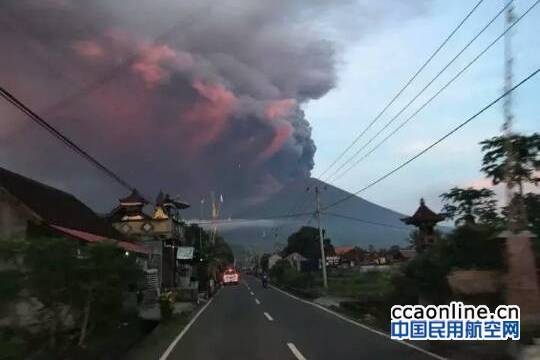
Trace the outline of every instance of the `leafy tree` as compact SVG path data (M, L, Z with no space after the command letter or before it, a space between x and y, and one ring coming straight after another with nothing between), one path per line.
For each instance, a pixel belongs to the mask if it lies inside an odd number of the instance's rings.
M269 270L269 260L270 254L269 254L266 253L261 256L260 261L261 270L264 272L268 272Z
M482 166L482 170L486 175L492 179L494 185L506 180L506 171L508 171L510 185L517 185L519 189L519 194L523 196L523 184L527 182L537 184L540 180L536 173L540 168L540 134L536 133L529 136L521 135L501 136L492 138L481 142L484 153Z
M286 256L292 253L296 252L309 259L320 259L321 255L320 252L319 233L318 229L312 227L304 226L296 232L289 236L287 245L282 253ZM335 253L334 249L329 238L325 238L324 241L325 253L330 255Z
M13 243L6 247L7 241L0 248L0 254L3 259L14 259L23 266L20 286L24 288L43 305L43 322L49 333L49 347L55 348L67 316L71 315L76 319L80 319L80 328L79 345L84 344L88 328L108 324L120 316L125 291L137 282L141 273L133 255L127 256L112 243L103 243L82 247L75 241L62 238L41 237Z
M78 280L80 287L79 291L81 295L79 305L82 309L81 331L79 338L79 345L84 345L89 324L96 326L100 324L108 324L117 319L121 313L124 296L130 287L134 287L143 274L136 263L135 255L126 255L112 243L100 243L83 249L78 268L80 276Z
M465 189L454 187L450 191L440 195L444 203L443 211L447 214L449 218L456 219L455 224L473 223L477 220L482 223L494 225L499 223L500 219L497 210L497 203L494 197L494 191L485 188L479 189L475 189L471 187Z
M79 303L81 294L79 260L77 256L77 242L59 238L39 238L28 241L24 254L24 264L26 268L26 285L31 295L37 298L44 306L44 322L48 325L49 337L49 345L52 349L56 347L58 334L61 332L67 307Z

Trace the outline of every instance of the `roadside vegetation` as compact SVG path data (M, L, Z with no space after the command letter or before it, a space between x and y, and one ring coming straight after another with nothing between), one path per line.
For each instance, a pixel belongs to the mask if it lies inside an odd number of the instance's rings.
M25 324L12 323L0 328L0 352L5 359L18 359L38 354L43 358L57 358L67 354L82 354L93 351L92 347L107 337L114 338L119 329L131 327L136 320L135 311L125 306L126 295L130 292L134 292L141 277L141 272L134 255L127 255L112 243L102 243L80 248L75 241L60 238L48 237L36 237L28 240L18 239L1 240L0 256L4 265L0 277L10 281L2 282L3 289L1 299L3 309L7 312L15 312L15 306L27 308L27 319Z

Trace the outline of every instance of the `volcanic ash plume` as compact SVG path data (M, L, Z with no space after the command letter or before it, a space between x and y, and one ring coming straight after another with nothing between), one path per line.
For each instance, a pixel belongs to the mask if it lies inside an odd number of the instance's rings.
M222 3L213 1L131 0L119 1L25 0L4 2L0 6L0 52L10 55L0 57L0 74L3 84L95 156L145 193L154 195L160 188L194 202L211 191L226 194L228 199L252 202L280 189L287 181L309 176L315 151L310 126L302 110L302 105L327 93L335 84L335 46L317 31L317 14L325 14L327 2L234 0ZM64 187L101 206L108 206L121 191L96 172L2 103L0 110L3 165Z

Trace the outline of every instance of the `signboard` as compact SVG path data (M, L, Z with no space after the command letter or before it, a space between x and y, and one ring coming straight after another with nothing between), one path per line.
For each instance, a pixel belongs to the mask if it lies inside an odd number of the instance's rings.
M188 246L181 246L177 248L177 260L191 260L193 259L194 251L194 247Z

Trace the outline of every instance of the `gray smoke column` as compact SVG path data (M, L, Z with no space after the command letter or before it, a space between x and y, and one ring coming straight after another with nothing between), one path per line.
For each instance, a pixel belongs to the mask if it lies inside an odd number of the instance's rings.
M147 194L156 194L159 188L195 202L212 190L238 203L253 203L282 188L288 181L310 176L315 150L309 125L301 106L324 95L336 85L336 44L317 29L327 20L335 18L336 8L354 5L358 12L364 5L349 1L331 7L324 1L264 1L238 0L221 2L209 1L169 1L126 0L122 1L23 0L1 2L0 7L0 52L10 55L0 57L0 76L2 83L103 162ZM109 207L122 192L23 118L2 104L0 110L2 153L0 164L73 191L103 210ZM67 102L61 100L94 83L97 78L99 85ZM366 26L377 20L363 20ZM50 107L60 101L62 106Z

